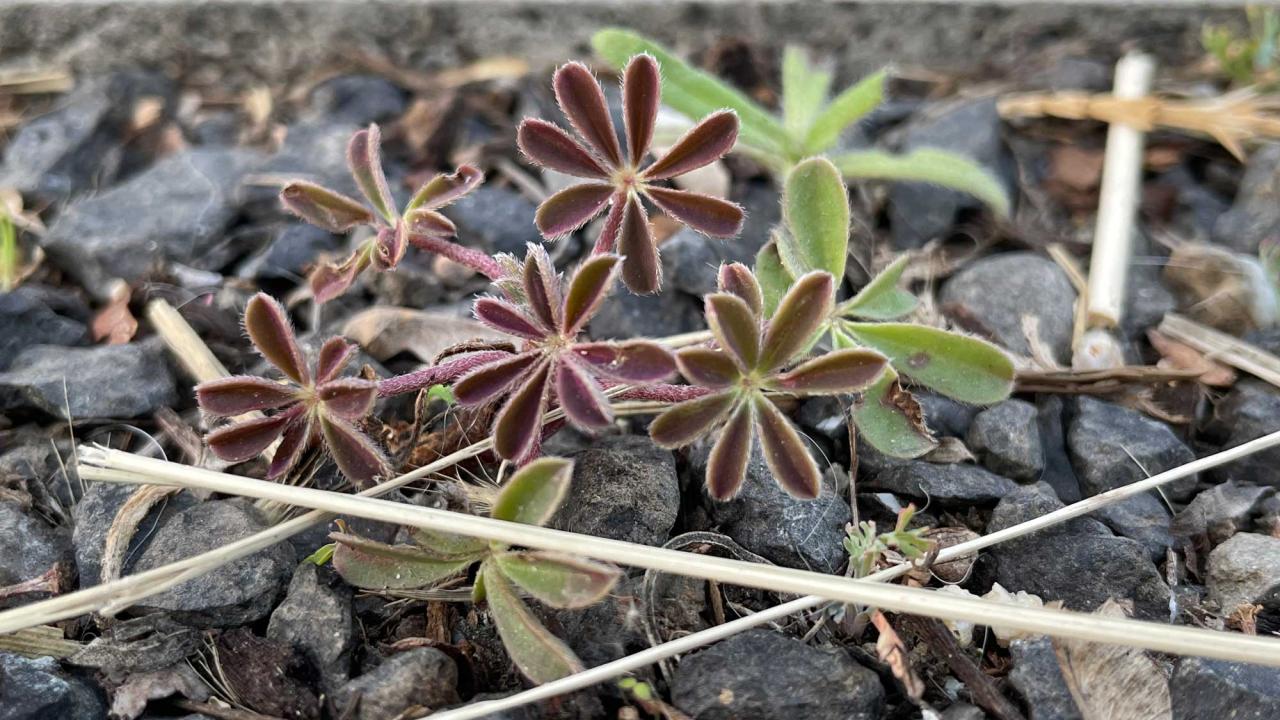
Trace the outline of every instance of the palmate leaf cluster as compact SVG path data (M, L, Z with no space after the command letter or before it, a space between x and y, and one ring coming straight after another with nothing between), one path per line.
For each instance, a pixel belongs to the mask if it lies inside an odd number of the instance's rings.
M950 154L899 157L870 153L809 157L832 148L844 129L880 101L883 76L874 76L828 101L830 77L790 50L784 61L784 111L781 120L639 36L607 33L596 39L602 53L623 70L624 123L620 140L598 82L585 66L570 62L553 79L558 103L572 130L527 118L518 130L518 147L532 163L585 179L546 199L532 220L549 240L605 215L593 251L563 276L542 245L530 245L521 261L507 254L493 257L452 241L455 228L438 210L477 187L483 176L468 165L426 183L403 210L396 209L382 169L377 126L355 133L347 157L364 203L301 180L287 185L281 195L284 206L307 221L338 233L367 225L376 233L342 263L317 267L310 284L317 303L338 296L367 268L393 270L410 244L467 265L491 279L495 293L474 301L475 318L512 339L512 344L465 350L430 368L381 381L342 376L356 347L340 337L325 342L311 363L302 352L282 306L262 293L249 301L244 320L249 339L281 377L232 377L197 387L199 405L209 416L233 419L206 437L213 452L229 462L245 462L274 447L267 478L284 477L308 448L324 445L346 477L365 486L394 469L385 455L359 428L379 397L420 390L460 405L494 409L493 453L518 468L492 501L492 518L534 525L546 524L568 493L572 463L540 456L547 412L559 409L567 423L591 433L614 423L613 392L670 404L648 426L652 441L667 449L711 441L706 487L713 500L728 500L740 491L752 451L758 446L779 486L798 498L816 498L821 488L818 464L784 408L797 398L832 396L847 399L861 436L888 454L913 458L935 447L917 403L904 385L906 379L967 403L988 404L1009 396L1014 368L1006 355L986 341L901 321L915 309L917 299L899 286L908 258L898 259L852 296L842 298L851 216L844 181L854 167L874 176L962 184L1001 209L983 171ZM485 601L516 666L537 683L582 669L574 655L534 618L525 597L559 608L580 607L600 599L620 577L616 568L572 557L417 530L408 544L388 545L343 532L335 534L331 562L349 583L372 590L395 591L470 577L475 601ZM741 207L724 200L669 187L669 181L717 160L736 147L768 159L783 183L784 222L756 259L755 269L736 263L719 268L717 291L703 298L710 341L675 352L653 340L592 341L581 336L620 278L631 293L657 292L661 283L657 250L644 201L710 237L735 235L744 221ZM649 158L662 102L701 120L656 159ZM915 535L904 526L885 536L865 527L850 536L850 550L911 549ZM686 385L664 384L678 373Z

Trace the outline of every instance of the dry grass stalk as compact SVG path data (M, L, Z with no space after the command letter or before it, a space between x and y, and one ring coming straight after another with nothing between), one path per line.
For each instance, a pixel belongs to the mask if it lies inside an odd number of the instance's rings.
M10 652L32 658L49 657L60 659L70 657L82 649L83 645L77 642L65 639L63 629L47 625L38 626L24 629L11 634L0 636L0 651Z
M1207 358L1249 373L1280 388L1280 358L1250 343L1179 315L1170 313L1165 315L1158 328L1158 332L1176 341L1187 345L1204 354Z
M998 103L998 112L1005 118L1048 117L1097 120L1108 123L1122 123L1147 132L1159 128L1181 131L1209 137L1219 143L1241 161L1245 159L1244 143L1280 136L1280 97L1243 90L1204 100L1186 100L1156 97L1124 98L1108 94L1073 92L1016 94L1003 97Z

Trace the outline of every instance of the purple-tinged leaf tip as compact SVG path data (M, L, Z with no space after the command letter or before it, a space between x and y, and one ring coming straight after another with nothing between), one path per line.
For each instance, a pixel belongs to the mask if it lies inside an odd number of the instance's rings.
M657 61L651 55L641 54L632 58L625 70L623 84L623 112L630 162L633 167L639 166L652 141L660 104L661 80Z
M530 352L514 356L478 367L459 378L453 385L453 391L458 402L463 405L475 405L493 398L507 390L520 378L526 374L540 356L538 353Z
M232 376L202 383L195 388L198 402L203 412L218 417L228 417L256 411L278 408L296 401L296 389L268 379L251 376Z
M792 361L795 356L805 350L806 346L830 315L834 304L834 282L831 274L824 271L814 271L798 279L781 300L765 334L763 351L757 368L765 372L772 372Z
M863 390L882 374L887 364L887 359L879 353L863 349L844 349L830 352L807 361L789 371L774 378L771 385L774 389L804 393L850 393Z
M357 225L372 224L376 219L367 207L353 199L310 182L294 181L286 185L280 193L281 202L287 210L309 223L334 233L344 232Z
M266 479L274 480L284 476L295 466L305 450L313 442L315 433L311 424L300 420L291 425L284 433L272 459L266 474Z
M646 180L661 180L673 178L712 163L725 155L733 146L736 141L738 132L738 119L735 112L728 110L722 110L708 116L684 134L665 154L646 169L643 174Z
M670 408L657 416L649 426L650 438L661 447L671 449L685 446L711 431L729 412L739 401L738 393L731 391L727 391L682 402Z
M764 301L761 287L753 272L742 263L729 263L721 266L718 275L718 287L720 291L729 293L737 296L744 300L757 317L762 316Z
M544 363L528 375L524 384L514 391L497 415L493 428L495 451L504 459L517 460L525 457L541 437L542 417L547 407L550 366Z
M755 367L760 355L760 336L759 321L745 301L735 295L724 293L713 293L705 297L705 315L711 330L720 347L731 354L744 371Z
M646 383L657 382L669 378L675 371L674 359L668 349L654 342L638 340L619 342L577 343L573 348L575 355L592 366L596 373L617 381L629 383Z
M344 378L327 382L318 387L317 394L327 413L348 420L357 420L366 416L372 409L377 396L377 383L360 378Z
M523 311L508 301L490 297L476 299L474 306L474 313L477 319L489 327L504 333L529 340L540 340L546 336L547 330L538 327L535 321L525 315Z
M470 165L460 165L454 174L440 174L423 184L411 200L406 210L435 210L454 202L473 191L483 183L484 175L478 168Z
M535 222L541 234L548 239L557 238L577 230L601 212L615 193L615 189L611 184L595 182L587 182L571 186L556 193L547 199L536 209Z
M597 154L615 168L622 165L622 156L616 133L602 88L586 66L577 62L570 62L558 69L553 78L554 91L558 104L576 131Z
M336 379L354 355L356 350L356 345L339 336L328 338L319 351L316 369L316 383L321 384Z
M624 257L621 276L625 285L635 294L653 294L661 288L661 266L647 214L636 195L630 194L626 200L618 229L617 244L618 253Z
M753 432L753 411L749 403L742 403L732 415L723 428L710 453L706 471L706 483L710 496L717 501L727 501L737 495L745 478L748 462L751 456Z
M550 257L542 246L529 244L523 270L523 279L525 294L528 305L535 315L549 331L556 332L561 328L562 314L562 300L559 280Z
M251 341L264 358L289 378L301 385L308 385L310 380L301 352L296 343L295 336L283 307L268 295L258 292L247 304L244 316L244 324Z
M603 179L609 177L609 169L563 130L550 122L528 117L520 125L517 132L517 144L522 153L534 164L577 177Z
M613 414L610 402L597 383L575 359L565 357L555 364L555 385L557 398L568 419L577 426L588 429L607 427L613 420Z
M368 487L377 477L385 475L388 471L389 463L383 454L364 433L345 420L326 414L320 418L321 430L329 451L340 471L358 487Z
M348 164L358 187L370 203L387 223L394 223L396 219L393 201L381 163L381 138L378 126L371 124L368 129L357 131L353 136L348 146Z
M580 265L570 280L564 303L564 333L569 337L575 337L584 325L596 312L611 288L620 258L614 255L606 254L591 256Z
M819 495L821 478L820 471L799 434L789 420L769 399L761 395L754 398L756 417L763 454L771 471L779 485L790 494L801 499L814 499Z
M742 370L730 355L724 351L703 347L682 348L676 355L676 362L681 375L696 385L712 389L722 389L728 387L742 377Z
M205 437L210 450L219 458L232 463L244 462L257 456L275 441L296 418L288 413L239 422L214 430Z
M684 224L708 236L720 238L735 236L741 229L744 218L744 213L741 207L731 202L700 193L649 186L644 193L664 212Z

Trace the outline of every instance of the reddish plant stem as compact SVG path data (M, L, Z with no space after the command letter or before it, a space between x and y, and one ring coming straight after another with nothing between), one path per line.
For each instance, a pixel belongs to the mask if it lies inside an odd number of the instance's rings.
M669 403L677 403L706 396L714 392L706 388L688 385L674 385L662 383L656 383L641 387L635 387L614 396L613 400L649 401ZM605 388L614 387L621 383L604 382Z
M421 390L437 384L450 383L470 370L506 357L511 354L503 351L480 351L459 356L432 367L385 379L378 383L378 396L387 397Z
M410 235L409 242L417 248L440 255L482 274L492 280L500 279L506 275L499 264L489 255L481 251L461 245L455 242L424 235Z

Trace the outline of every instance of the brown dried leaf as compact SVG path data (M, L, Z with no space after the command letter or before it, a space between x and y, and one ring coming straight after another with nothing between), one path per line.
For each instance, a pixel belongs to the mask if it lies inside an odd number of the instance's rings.
M403 352L410 352L422 362L431 362L441 351L458 344L478 339L500 341L510 339L506 335L468 318L397 307L374 307L353 315L343 326L342 334L356 342L375 359L381 361Z
M137 332L138 322L131 313L128 306L132 291L126 283L119 281L110 289L110 298L106 305L96 313L91 322L91 336L95 342L104 342L108 345L124 344L129 342Z
M1142 650L1118 645L1083 642L1076 640L1055 641L1055 648L1062 673L1084 720L1168 720L1173 716L1167 679L1154 662ZM1095 614L1124 618L1127 613L1114 600L1108 600Z
M1193 370L1202 372L1198 379L1203 384L1214 387L1229 387L1233 385L1237 376L1233 369L1209 358L1188 345L1176 341L1154 329L1148 329L1147 334L1148 340L1162 357L1157 366L1185 370Z
M875 610L870 618L879 633L876 643L876 649L880 660L888 664L892 672L902 685L905 692L913 701L921 701L924 691L924 684L911 668L906 646L887 619L879 610Z

